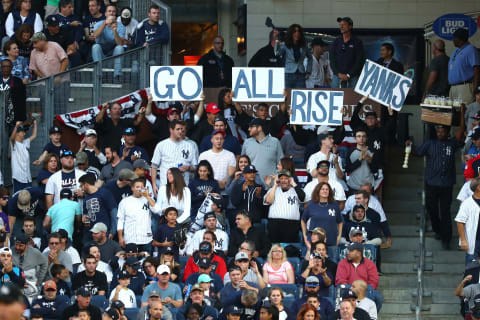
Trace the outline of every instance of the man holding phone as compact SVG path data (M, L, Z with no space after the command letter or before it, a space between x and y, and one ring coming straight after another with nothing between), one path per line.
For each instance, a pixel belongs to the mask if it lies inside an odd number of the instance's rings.
M243 184L237 182L233 187L230 195L232 204L239 210L243 210L247 211L251 218L253 223L259 223L265 214L265 207L263 204L263 198L266 192L263 186L255 182L257 171L254 165L247 165L243 170L244 181Z

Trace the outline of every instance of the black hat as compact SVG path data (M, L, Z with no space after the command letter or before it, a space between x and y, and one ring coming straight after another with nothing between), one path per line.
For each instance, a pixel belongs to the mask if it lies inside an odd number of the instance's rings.
M136 133L135 129L131 127L129 127L125 129L123 133L123 135L129 136L130 135L135 135Z
M135 257L129 257L125 260L125 264L129 265L130 266L134 266L135 264L139 263L138 259Z
M320 145L321 144L321 140L322 141L328 137L329 135L328 133L322 132L324 133L319 133L317 136L317 141Z
M330 162L327 160L322 160L318 162L317 165L317 169L321 167L322 165L326 165L329 169L330 165Z
M21 125L17 127L17 132L23 131L24 133L26 130L26 128L22 125Z
M62 131L59 127L55 126L51 127L49 130L49 134L60 133L62 133Z
M317 37L312 40L311 45L312 47L316 45L323 47L328 46L328 44L324 41L323 40L321 37Z
M474 95L476 95L476 94L480 93L480 86L478 86L478 87L474 89Z
M63 188L62 190L61 188L60 194L60 198L72 198L73 196L72 190L69 188Z
M105 313L113 320L118 320L120 319L119 312L114 308L110 308L106 310L105 309Z
M231 305L226 307L225 312L228 316L228 314L235 315L241 315L242 313L242 309L234 305Z
M224 122L225 125L227 123L225 117L221 115L219 115L214 118L214 123L218 121L220 121Z
M131 277L130 273L126 270L122 270L122 272L121 270L118 276L118 279L126 279Z
M199 249L200 253L211 253L212 249L212 244L210 242L204 241L200 243Z
M125 304L120 300L116 300L111 303L111 307L114 308L118 309L126 307L125 306Z
M68 237L68 232L64 229L59 229L55 231L60 235L62 239L67 239Z
M173 248L169 246L170 247L166 247L164 252L162 253L165 254L169 254L174 255L175 253L174 249Z
M357 295L353 291L349 289L350 290L344 290L346 291L342 292L342 296L341 294L342 299L346 299L351 298L357 299Z
M363 254L363 250L364 246L360 243L352 242L354 243L351 243L348 247L348 251L350 251L357 250Z
M355 204L352 210L353 212L358 209L363 209L363 211L365 211L365 207L364 206L360 204L356 204L356 206Z
M458 28L453 34L453 38L454 40L456 38L464 41L468 41L469 35L469 31L463 28Z
M338 17L337 20L338 23L342 21L344 21L348 23L352 26L353 26L353 20L349 17Z
M0 302L7 304L10 304L15 302L19 302L23 304L24 304L24 300L23 295L19 288L15 285L11 285L9 282L9 284L5 284L0 286Z
M46 22L47 26L51 26L54 27L59 25L59 22L56 16L54 15L50 15L46 18Z
M60 153L60 158L61 158L65 157L70 156L74 157L74 153L72 151L68 150L62 150Z
M19 233L15 238L15 242L17 243L17 242L22 244L26 244L28 243L30 239L31 238L27 236L27 235L23 233Z
M480 111L478 111L472 118L476 120L480 120Z
M77 288L76 295L79 296L85 297L89 297L91 296L91 292L87 287L83 286L78 289Z
M126 244L125 248L125 252L128 253L138 253L138 249L136 244L132 243L127 243L129 244Z
M222 196L212 196L212 202L216 204L218 208L222 209L223 207L223 200Z
M254 126L260 126L264 127L265 125L265 121L259 118L255 118L251 120L249 124L249 127Z
M197 264L199 268L200 267L206 269L210 267L211 265L211 260L208 258L200 258Z
M476 140L480 139L480 130L478 129L476 130L475 130L471 136L471 140Z
M370 117L368 116L372 116L376 118L377 118L377 115L375 111L368 111L364 113L365 118Z
M476 294L473 299L474 305L471 311L472 311L472 316L476 318L480 318L480 294Z
M210 218L215 218L216 220L216 214L212 212L210 212L204 215L204 221L208 220Z
M256 173L258 172L255 167L254 165L248 165L244 167L243 172L244 174L249 173Z

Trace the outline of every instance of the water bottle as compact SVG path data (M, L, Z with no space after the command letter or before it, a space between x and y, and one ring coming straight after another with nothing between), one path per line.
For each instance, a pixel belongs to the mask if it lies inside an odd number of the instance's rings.
M187 302L192 286L190 283L187 287L187 289L185 295L184 302Z

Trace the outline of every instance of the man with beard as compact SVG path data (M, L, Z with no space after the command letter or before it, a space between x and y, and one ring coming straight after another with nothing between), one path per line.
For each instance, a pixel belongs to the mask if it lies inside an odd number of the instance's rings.
M73 193L75 198L83 196L78 180L82 176L86 173L78 169L74 169L74 156L72 151L63 151L60 158L62 169L58 171L51 176L48 181L45 189L46 199L46 205L48 209L54 204L60 201L60 191L64 188L70 188Z
M133 170L132 164L126 160L122 160L120 157L120 152L118 148L115 144L111 144L113 145L106 146L104 150L105 155L107 159L107 164L102 168L97 186L103 185L103 183L107 183L118 178L119 174L122 169L128 169Z
M30 238L23 234L21 234L15 238L15 249L13 253L12 258L13 263L23 269L25 273L26 278L33 282L35 282L37 287L41 284L46 275L48 267L48 263L47 259L38 249L28 246L29 239Z

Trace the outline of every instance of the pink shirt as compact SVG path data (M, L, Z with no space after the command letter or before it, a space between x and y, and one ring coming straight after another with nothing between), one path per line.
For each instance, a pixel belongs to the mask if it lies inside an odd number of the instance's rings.
M48 41L46 51L41 51L34 49L31 53L30 58L30 62L29 69L39 71L46 77L56 74L60 72L61 61L64 59L68 59L67 55L61 46L55 42Z
M291 265L288 261L284 261L278 269L274 269L270 263L266 262L263 267L263 271L267 271L268 275L268 283L271 284L288 284L287 270L292 269L293 269Z

